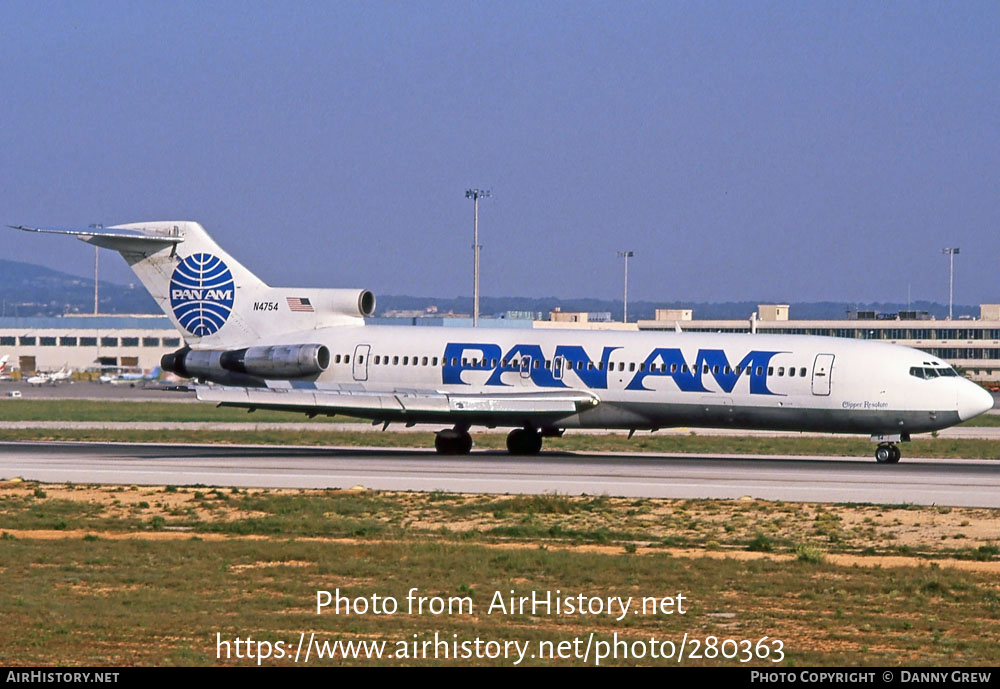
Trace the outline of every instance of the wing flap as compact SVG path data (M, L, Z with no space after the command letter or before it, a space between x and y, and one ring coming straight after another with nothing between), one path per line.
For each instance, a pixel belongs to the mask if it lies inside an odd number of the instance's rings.
M452 394L436 391L317 390L286 388L245 388L214 386L196 386L198 400L213 402L226 406L281 409L293 411L324 413L341 413L375 419L396 418L429 418L465 416L488 420L515 417L541 417L562 418L599 404L599 397L588 391L569 390L552 392L504 393L472 393Z

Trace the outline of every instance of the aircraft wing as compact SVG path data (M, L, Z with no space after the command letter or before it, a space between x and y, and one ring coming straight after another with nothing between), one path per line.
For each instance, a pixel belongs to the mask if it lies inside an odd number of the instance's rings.
M471 423L487 424L520 423L527 419L540 423L550 423L597 406L600 400L594 393L581 390L567 390L547 392L479 393L452 393L422 390L399 390L387 391L278 388L254 388L211 386L196 386L198 400L215 402L222 406L298 411L308 414L340 414L382 421L424 422L445 421L449 423L465 420Z

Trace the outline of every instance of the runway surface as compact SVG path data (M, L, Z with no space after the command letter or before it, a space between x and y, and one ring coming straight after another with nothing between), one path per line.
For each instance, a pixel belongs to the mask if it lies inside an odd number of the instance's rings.
M689 455L643 454L622 455L545 452L533 458L515 458L501 452L476 452L464 458L440 457L430 451L342 448L71 443L0 443L0 477L75 483L311 488L347 488L359 485L372 489L496 493L546 493L685 498L735 498L747 496L769 500L1000 507L1000 462L906 458L898 465L880 465L869 459L757 456L698 457Z

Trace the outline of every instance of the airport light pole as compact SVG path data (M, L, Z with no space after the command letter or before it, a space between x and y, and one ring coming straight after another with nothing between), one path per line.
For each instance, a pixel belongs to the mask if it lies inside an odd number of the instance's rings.
M474 201L474 301L473 328L478 326L479 312L479 277L480 251L481 247L478 238L478 204L480 198L488 198L492 195L490 190L468 189L465 194L466 198L472 198Z
M952 320L953 314L953 285L954 263L954 255L959 254L961 249L956 247L954 248L943 248L941 253L949 255L950 268L949 273L949 320Z
M99 252L99 247L95 245L94 277L94 315L98 315L98 307L99 303L98 294L98 274Z
M634 256L634 251L618 251L617 254L619 258L624 258L624 305L623 322L628 323L627 316L628 284L628 259Z
M94 277L94 316L98 315L98 309L99 305L98 292L99 276L98 272L99 258L99 246L95 245ZM89 225L89 228L94 229L101 229L105 228L103 224L96 223Z

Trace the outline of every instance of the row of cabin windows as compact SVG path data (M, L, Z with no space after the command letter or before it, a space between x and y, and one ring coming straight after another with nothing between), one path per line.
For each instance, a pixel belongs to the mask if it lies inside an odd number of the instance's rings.
M372 359L372 365L434 366L449 366L448 358L431 357L389 356L375 355ZM541 360L523 359L492 359L488 361L475 358L470 359L464 357L460 360L462 366L497 368L498 362L501 368L521 369L525 364L539 370L542 366ZM750 367L711 366L703 364L703 374L718 374L721 370L724 374L749 375L755 370ZM562 360L561 368L567 370L604 370L605 362ZM647 366L646 362L609 362L608 371L625 371L627 366L629 372L646 372ZM695 367L682 364L679 368L676 363L669 365L669 373L686 373L693 372ZM787 375L803 377L807 376L807 367L787 367ZM335 364L351 364L351 355L336 354L333 359ZM786 376L786 366L776 367L770 366L767 375ZM649 364L649 372L668 372L668 364ZM552 370L553 360L545 360L544 365L545 369ZM453 356L450 360L450 366L459 366L459 359ZM364 355L358 355L355 362L360 365L364 363ZM763 372L763 366L757 366L755 372L759 377Z
M81 337L65 336L61 337L43 336L39 337L31 336L0 336L0 346L40 346L44 347L57 346L70 346L93 347L98 346L98 340L101 347L140 347L140 337L134 337ZM161 341L163 347L180 347L180 338L174 338L142 337L141 342L142 347L161 347Z

